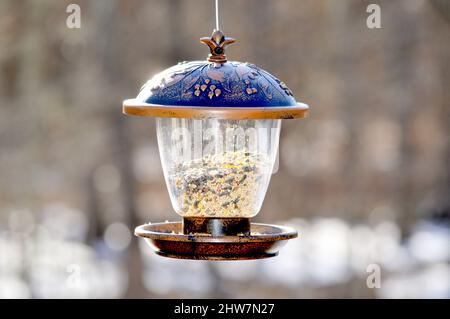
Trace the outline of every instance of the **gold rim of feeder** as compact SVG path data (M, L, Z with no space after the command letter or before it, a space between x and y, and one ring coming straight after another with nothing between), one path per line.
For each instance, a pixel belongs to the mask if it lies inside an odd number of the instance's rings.
M210 119L217 118L217 119L234 120L263 119L299 119L308 117L309 113L309 106L298 102L296 106L278 107L236 107L231 109L228 107L215 107L193 106L178 106L147 104L143 104L135 99L124 100L123 109L123 113L127 115L146 117L177 118Z

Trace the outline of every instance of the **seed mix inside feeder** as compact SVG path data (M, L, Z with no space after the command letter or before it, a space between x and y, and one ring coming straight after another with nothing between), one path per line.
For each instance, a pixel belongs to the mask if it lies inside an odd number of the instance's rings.
M309 108L306 104L297 103L288 87L274 76L252 64L226 60L225 46L235 43L234 39L227 37L217 28L210 37L199 39L211 49L207 61L182 62L156 75L144 85L137 97L123 101L123 112L128 115L155 117L157 125L157 138L164 175L174 210L183 218L182 222L171 222L143 225L136 228L135 234L146 239L157 254L168 257L191 259L220 260L257 259L275 256L288 239L297 238L297 231L288 227L253 223L249 220L259 212L268 187L277 154L282 119L306 118Z

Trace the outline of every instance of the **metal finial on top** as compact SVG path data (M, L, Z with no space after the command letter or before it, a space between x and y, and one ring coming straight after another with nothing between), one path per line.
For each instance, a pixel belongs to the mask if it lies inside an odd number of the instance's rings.
M206 37L200 38L200 42L207 45L210 49L210 54L208 57L208 62L223 63L227 61L225 53L225 48L226 46L236 42L236 40L232 38L226 37L224 35L220 30L214 30L210 38Z

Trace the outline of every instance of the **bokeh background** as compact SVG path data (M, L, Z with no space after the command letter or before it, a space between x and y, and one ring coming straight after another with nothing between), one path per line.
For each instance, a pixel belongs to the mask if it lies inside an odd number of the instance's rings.
M224 32L240 41L228 50L228 58L254 63L284 80L298 99L313 106L309 120L283 122L279 172L274 175L258 220L295 226L301 236L288 244L277 258L260 261L232 262L204 262L169 260L154 255L146 244L132 235L134 227L142 223L179 219L171 207L159 160L154 123L152 119L124 117L121 112L122 99L134 97L142 84L153 74L180 61L206 58L208 49L197 42L199 37L209 35L214 27L213 0L87 0L67 1L45 0L0 0L0 298L113 298L206 297L343 298L450 298L450 1L444 0L233 0L221 1L221 24ZM374 1L382 8L382 29L368 29L366 7ZM81 29L67 29L67 4L76 2L81 8ZM382 270L381 289L369 289L366 285L369 264L378 264Z

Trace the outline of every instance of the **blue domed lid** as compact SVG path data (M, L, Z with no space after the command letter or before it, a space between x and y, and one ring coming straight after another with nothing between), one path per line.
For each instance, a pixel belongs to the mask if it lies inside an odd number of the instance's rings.
M309 108L306 104L296 102L291 91L285 84L269 73L252 64L232 61L227 61L225 54L225 47L236 40L226 37L219 31L214 31L211 37L202 38L199 40L210 48L210 55L206 61L182 62L157 74L144 85L136 98L125 100L123 104L123 113L130 115L157 117L194 118L201 119L210 118L233 119L284 119L303 118L307 116Z
M225 46L234 42L234 39L225 37L220 31L215 31L210 38L202 38L201 42L206 44L210 47L211 53L207 61L182 62L157 74L142 87L137 99L148 104L182 106L196 106L245 107L260 107L295 106L296 102L291 91L285 84L269 73L252 64L231 61L227 62L224 52Z
M248 107L295 106L296 102L289 88L282 82L267 72L249 63L234 62L217 63L205 61L196 61L192 62L183 62L156 75L144 85L137 99L150 104L167 105L197 106Z

